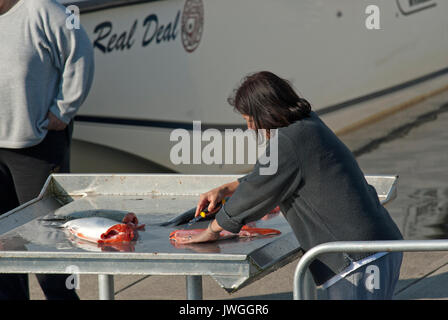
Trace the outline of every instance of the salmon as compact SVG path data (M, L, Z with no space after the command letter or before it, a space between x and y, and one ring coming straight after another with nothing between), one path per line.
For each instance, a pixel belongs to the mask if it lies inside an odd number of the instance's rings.
M128 213L123 219L121 223L111 219L102 217L94 217L82 218L69 221L63 224L63 227L67 229L71 233L77 237L84 240L101 244L119 243L124 242L129 242L137 239L138 235L138 230L143 230L146 225L139 225L138 220L134 213Z
M219 236L220 236L218 240L221 240L236 237L244 238L264 236L278 235L282 233L278 230L274 229L250 227L246 225L241 228L240 233L232 233L228 231L224 230L220 232ZM181 230L176 230L170 233L169 239L172 241L183 242L183 239L188 239L188 237L197 234L202 233L205 229L179 229Z
M175 217L168 221L158 224L159 226L166 227L174 227L179 226L184 224L188 224L190 225L198 221L208 221L214 219L217 212L209 214L206 213L205 217L200 218L195 216L196 210L196 206ZM274 217L280 213L280 209L277 205L276 207L266 214L266 216L261 220L266 220L270 218ZM229 200L227 196L217 207L221 207L225 202ZM203 211L207 213L207 209Z
M86 251L97 252L135 252L135 241L127 242L102 243L96 243L91 241L87 241L70 234L70 240L73 245L78 248L82 249Z

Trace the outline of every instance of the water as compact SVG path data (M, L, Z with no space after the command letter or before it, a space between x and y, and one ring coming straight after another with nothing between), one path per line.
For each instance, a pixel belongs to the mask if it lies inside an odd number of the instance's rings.
M374 141L367 146L356 151L358 161L365 174L399 174L398 197L386 207L400 229L405 239L443 239L448 238L448 104L443 104L439 109L427 113L411 123L404 124L390 134ZM380 123L376 130L382 130Z

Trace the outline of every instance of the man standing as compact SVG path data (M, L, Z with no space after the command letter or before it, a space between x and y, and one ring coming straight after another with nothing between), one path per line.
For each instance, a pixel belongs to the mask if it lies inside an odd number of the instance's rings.
M69 172L69 152L73 117L87 96L93 80L93 48L87 35L82 28L68 28L66 24L67 16L64 7L55 0L0 0L0 215L38 196L47 177L54 172ZM27 275L14 274L10 275L2 274L0 278L0 299L29 299L28 282ZM77 293L65 287L66 275L38 275L37 277L47 299L78 299Z

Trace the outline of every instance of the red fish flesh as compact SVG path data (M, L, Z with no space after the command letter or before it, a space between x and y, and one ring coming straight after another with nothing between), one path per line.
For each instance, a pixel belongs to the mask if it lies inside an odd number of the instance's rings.
M228 231L224 230L220 232L220 236L218 240L221 240L236 237L245 238L252 237L265 236L278 235L282 233L276 229L260 228L250 227L245 225L241 229L239 233L232 233ZM188 237L197 234L201 233L206 229L179 229L181 230L176 230L170 233L169 239L173 241L177 241L181 242L185 239L188 239Z
M128 213L123 219L121 223L111 219L100 217L92 217L76 219L66 222L63 226L71 233L77 237L84 240L101 244L125 242L135 241L138 235L137 230L143 230L146 225L139 225L138 220L134 213Z

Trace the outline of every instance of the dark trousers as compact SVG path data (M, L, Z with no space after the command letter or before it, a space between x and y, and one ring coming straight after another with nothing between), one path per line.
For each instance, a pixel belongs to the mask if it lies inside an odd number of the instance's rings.
M390 252L384 256L365 265L348 274L337 282L326 289L322 290L319 295L319 299L334 300L389 300L393 299L395 288L399 278L403 254L402 252ZM374 272L369 271L372 267Z
M72 123L63 131L50 131L41 143L33 147L20 149L8 149L0 148L0 215L38 196L46 180L51 173L69 173L69 157ZM47 299L52 300L68 300L79 299L74 289L67 289L65 283L68 275L36 274L38 281ZM0 274L0 299L29 300L28 274Z

